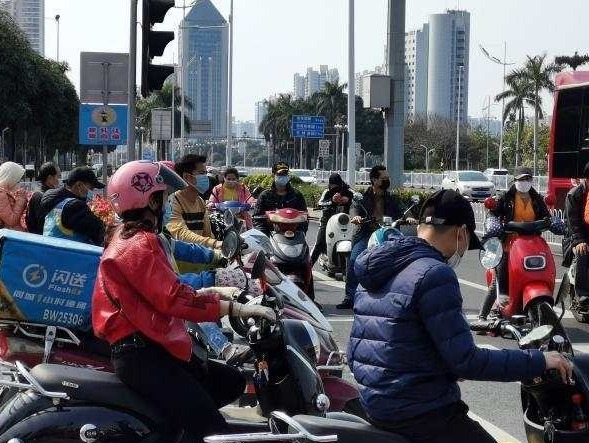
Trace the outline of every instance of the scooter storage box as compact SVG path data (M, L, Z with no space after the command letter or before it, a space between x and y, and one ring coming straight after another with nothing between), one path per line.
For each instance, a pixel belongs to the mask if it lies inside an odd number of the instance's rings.
M4 229L0 229L0 318L18 321L67 327L74 330L91 330L91 300L99 262L103 249L88 244Z
M553 440L546 440L544 437L545 434L543 426L531 420L529 416L529 412L527 409L524 414L524 425L527 438L529 442L536 443L542 443L546 441L551 441L554 443L585 443L589 442L589 430L579 431L555 430Z

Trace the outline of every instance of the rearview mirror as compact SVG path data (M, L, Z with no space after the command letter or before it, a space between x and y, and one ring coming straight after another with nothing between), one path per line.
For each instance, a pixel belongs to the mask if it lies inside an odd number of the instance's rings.
M494 269L498 265L502 258L503 254L503 249L501 241L496 237L488 239L483 246L484 249L480 251L479 256L480 261L482 266L486 269Z
M533 329L525 336L519 340L519 344L520 348L524 348L535 347L543 342L548 339L553 330L553 326L549 325L543 325Z
M225 237L222 244L221 248L221 252L223 257L229 260L234 258L238 252L239 244L239 235L234 231L230 230L225 233Z
M234 225L235 223L235 217L233 213L229 210L226 210L223 215L224 219L224 222L226 227L230 227Z

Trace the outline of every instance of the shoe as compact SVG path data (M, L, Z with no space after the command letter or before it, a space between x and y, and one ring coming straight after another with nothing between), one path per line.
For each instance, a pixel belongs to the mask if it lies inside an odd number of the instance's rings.
M479 316L479 318L470 324L470 329L478 335L486 335L489 330L489 327L492 322L488 320L487 319L487 318L483 316Z
M336 306L337 309L342 309L340 310L349 309L353 309L353 302L350 300L346 299Z

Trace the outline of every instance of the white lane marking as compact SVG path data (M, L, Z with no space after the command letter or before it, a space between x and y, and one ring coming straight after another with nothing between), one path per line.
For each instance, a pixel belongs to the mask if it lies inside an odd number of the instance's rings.
M326 317L328 321L333 323L342 322L353 322L354 318L353 316L337 316L329 317L330 316Z
M504 443L521 443L520 441L506 432L469 410L468 415L473 419L480 423L483 428L494 438L499 442Z
M458 280L460 284L461 284L478 289L483 291L487 291L488 290L487 286L472 282L462 279L459 278Z

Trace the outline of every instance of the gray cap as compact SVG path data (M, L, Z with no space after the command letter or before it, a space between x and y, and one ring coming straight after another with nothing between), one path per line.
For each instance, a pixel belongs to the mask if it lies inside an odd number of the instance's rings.
M533 172L531 168L522 166L519 166L515 168L514 173L514 179L516 180L520 180L524 178L530 176L528 177L533 178Z

